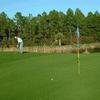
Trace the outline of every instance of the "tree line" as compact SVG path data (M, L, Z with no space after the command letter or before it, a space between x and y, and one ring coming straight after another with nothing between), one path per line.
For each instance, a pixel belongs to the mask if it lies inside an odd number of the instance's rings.
M44 12L41 14L36 15L38 16L32 16L34 15L30 14L27 16L23 16L21 12L16 12L14 18L9 18L5 12L1 12L0 15L0 44L9 46L10 45L14 45L15 43L14 36L19 36L24 40L24 44L27 46L42 45L40 46L46 45L50 45L48 46L54 45L52 46L57 45L61 46L62 45L66 45L75 44L76 42L77 37L76 36L76 28L79 27L81 36L80 37L80 43L89 43L100 42L100 13L97 11L94 12L96 13L90 12L89 11L86 17L78 7L75 11L75 12L70 8L65 12L67 13L60 12L62 11L53 10L48 13Z

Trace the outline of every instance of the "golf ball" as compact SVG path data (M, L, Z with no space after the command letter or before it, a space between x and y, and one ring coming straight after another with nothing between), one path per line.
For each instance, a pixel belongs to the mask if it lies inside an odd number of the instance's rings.
M50 79L53 80L53 78Z

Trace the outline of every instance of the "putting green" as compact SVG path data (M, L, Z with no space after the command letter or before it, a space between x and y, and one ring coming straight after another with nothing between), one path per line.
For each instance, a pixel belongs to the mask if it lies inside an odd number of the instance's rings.
M22 54L14 53L0 52L0 100L100 100L100 59L100 53L86 54L82 54L80 55L81 69L81 73L79 76L77 71L76 54L50 54L26 53Z

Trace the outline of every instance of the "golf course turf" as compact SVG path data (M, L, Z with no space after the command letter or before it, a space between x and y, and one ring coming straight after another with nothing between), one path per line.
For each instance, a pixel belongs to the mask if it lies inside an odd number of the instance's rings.
M33 53L27 53L21 54L14 52L0 52L0 100L100 100L100 53L80 54L80 75L78 74L77 61L77 54L70 54L64 53L66 54L53 54Z

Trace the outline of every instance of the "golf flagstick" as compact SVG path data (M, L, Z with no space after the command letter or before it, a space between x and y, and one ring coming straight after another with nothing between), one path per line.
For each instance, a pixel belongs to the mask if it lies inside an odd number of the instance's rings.
M77 32L76 30L77 36L77 59L78 71L79 76L80 74L80 51L79 53L80 48L80 44L79 40L80 36L79 28L77 26Z

